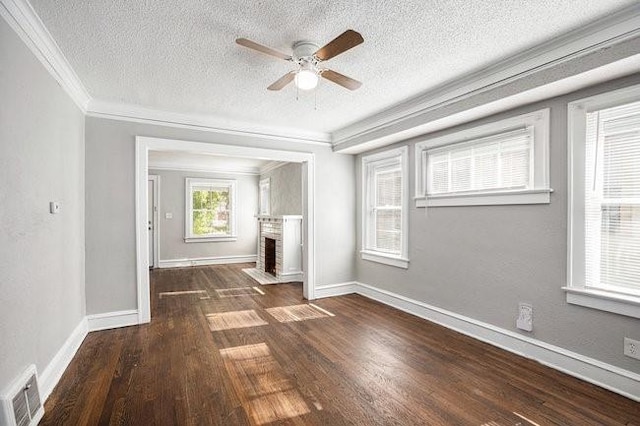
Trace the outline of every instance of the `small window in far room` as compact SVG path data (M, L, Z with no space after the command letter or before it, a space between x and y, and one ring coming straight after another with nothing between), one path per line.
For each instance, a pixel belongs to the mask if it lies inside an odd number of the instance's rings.
M186 189L185 242L232 241L236 240L235 217L236 183L234 180L186 178Z
M259 215L266 216L270 215L270 178L265 178L260 180L259 185Z

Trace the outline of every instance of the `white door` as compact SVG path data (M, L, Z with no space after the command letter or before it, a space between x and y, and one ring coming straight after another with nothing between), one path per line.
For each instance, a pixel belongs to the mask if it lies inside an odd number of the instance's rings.
M148 183L148 211L147 215L148 219L148 226L149 258L149 268L153 268L156 266L154 260L156 257L155 249L156 245L156 214L157 209L155 196L156 192L156 183L157 181L155 176L149 176Z

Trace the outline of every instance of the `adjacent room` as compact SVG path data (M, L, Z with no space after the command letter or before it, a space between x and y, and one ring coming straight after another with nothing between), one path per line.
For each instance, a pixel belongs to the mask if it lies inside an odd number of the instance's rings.
M199 2L0 0L0 255L0 425L271 425L627 425L640 424L640 2L633 0L458 1Z

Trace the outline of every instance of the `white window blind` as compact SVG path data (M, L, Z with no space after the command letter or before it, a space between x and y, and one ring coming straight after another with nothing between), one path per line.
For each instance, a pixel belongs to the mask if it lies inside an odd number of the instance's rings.
M587 124L585 156L585 287L617 291L640 291L640 101L616 107L599 110L587 114Z
M373 183L375 191L374 202L372 213L374 217L373 223L375 224L373 239L374 250L395 254L401 254L402 214L402 172L399 160L385 167L375 168L373 172Z
M457 143L424 151L426 159L427 196L508 190L531 189L533 181L532 167L533 151L533 126L525 127L461 143Z

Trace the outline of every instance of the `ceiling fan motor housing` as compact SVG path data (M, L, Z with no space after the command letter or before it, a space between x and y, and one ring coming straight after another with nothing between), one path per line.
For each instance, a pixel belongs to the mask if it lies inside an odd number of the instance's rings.
M318 51L319 47L317 44L309 41L299 41L293 44L293 54L296 60L303 60L305 59L310 60L313 56L316 51Z

